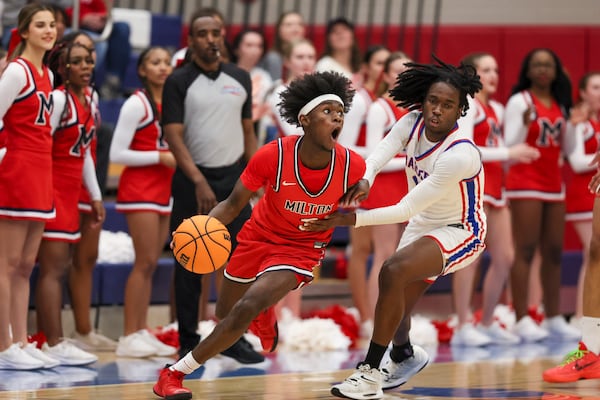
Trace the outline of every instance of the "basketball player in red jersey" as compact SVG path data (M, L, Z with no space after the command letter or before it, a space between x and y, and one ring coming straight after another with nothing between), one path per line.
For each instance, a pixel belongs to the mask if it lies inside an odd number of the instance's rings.
M511 287L517 322L513 331L525 342L539 341L550 335L561 338L578 339L579 332L567 324L559 311L560 295L561 260L565 219L565 195L561 169L561 149L564 139L566 124L572 103L570 82L562 67L560 60L550 49L533 49L523 60L518 81L507 104L504 133L506 144L510 146L520 143L526 143L540 151L540 157L531 163L515 163L509 168L506 178L506 195L510 198L515 257L511 272ZM546 317L541 327L528 315L527 302L530 267L535 251L539 246L542 259L541 268L544 310Z
M224 281L217 304L217 314L221 319L211 334L175 364L162 370L154 389L155 394L166 399L191 399L191 391L181 386L183 378L209 359L234 343L245 331L255 317L269 309L292 290L297 289L313 280L313 269L320 265L333 230L310 232L303 230L304 221L325 216L337 210L339 200L349 187L358 182L365 170L365 164L361 156L346 149L336 142L344 123L344 114L349 108L354 92L348 79L337 73L325 72L306 75L292 82L281 95L281 114L290 122L302 127L305 135L282 138L264 146L253 156L230 196L215 207L209 214L227 225L250 200L256 191L264 187L265 192L254 208L251 216L238 235L238 245L226 267ZM266 345L265 337L261 337L263 347L273 350L277 338L271 337L271 343Z
M596 170L595 166L590 164L600 145L600 71L586 73L579 81L579 93L581 101L572 111L570 120L568 125L566 138L568 153L568 167L572 169L572 173L567 181L566 196L566 220L571 222L582 244L582 263L579 275L575 313L570 319L571 324L579 327L583 313L583 290L589 257L589 247L593 229L593 214L594 196L589 193L588 185Z
M52 90L52 74L43 64L44 53L53 47L56 37L54 12L49 6L33 3L25 6L19 11L17 32L21 39L0 79L0 117L3 121L6 138L6 153L0 165L0 369L35 369L44 367L44 362L26 352L28 347L23 348L21 343L27 343L27 317L29 297L29 280L41 240L45 222L55 217L52 182L52 142L50 116L53 107Z
M175 158L168 148L159 123L162 107L162 95L165 82L172 71L169 52L161 47L150 47L141 53L138 60L138 75L144 87L130 96L122 106L115 129L111 146L110 157L111 161L126 166L120 177L117 197L116 210L125 213L135 252L135 260L125 288L124 307L124 336L120 338L115 354L127 357L170 356L176 353L177 349L161 342L147 330L147 316L152 288L152 277L168 236L169 222L172 207L171 184L175 166Z
M53 91L54 105L51 122L54 131L52 156L53 168L54 201L58 217L46 224L38 256L40 271L36 287L36 310L38 329L46 335L47 342L43 344L42 349L46 355L64 365L85 365L96 361L97 357L76 347L69 341L65 341L62 326L63 280L69 266L72 247L80 238L79 213L78 207L79 193L83 181L92 195L93 210L99 225L104 219L104 209L90 149L90 145L96 129L96 121L97 97L90 86L94 67L93 50L74 41L80 33L74 32L62 38L51 53L48 62L49 67L53 69L61 85Z
M568 354L560 365L544 371L543 378L546 382L557 383L563 383L574 382L581 379L600 379L600 292L597 286L600 279L600 172L599 169L590 181L588 188L591 193L596 195L594 200L592 230L588 267L585 278L583 298L583 315L581 323L582 337L577 350ZM596 153L591 164L599 168L600 153Z
M490 54L482 52L467 55L462 62L476 68L483 87L473 98L469 98L470 106L466 116L459 123L472 133L471 137L482 153L485 171L484 205L488 223L488 233L486 237L486 244L491 260L483 285L483 300L481 322L475 326L472 321L471 301L473 292L473 284L480 259L471 266L456 272L453 276L453 299L458 319L458 323L451 340L451 345L466 346L482 346L490 343L505 344L519 343L520 338L503 328L499 323L494 321L494 311L509 277L514 255L509 209L504 186L505 165L509 162L529 163L539 157L539 151L526 143L518 143L510 147L505 146L502 132L504 109L503 105L492 99L498 87L498 66L494 57Z

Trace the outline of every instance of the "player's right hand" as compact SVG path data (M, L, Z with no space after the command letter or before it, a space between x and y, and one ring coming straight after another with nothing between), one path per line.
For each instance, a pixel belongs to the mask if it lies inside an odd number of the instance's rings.
M370 186L367 179L361 179L354 185L350 187L344 195L340 198L339 206L343 208L357 208L358 204L367 198L370 190Z

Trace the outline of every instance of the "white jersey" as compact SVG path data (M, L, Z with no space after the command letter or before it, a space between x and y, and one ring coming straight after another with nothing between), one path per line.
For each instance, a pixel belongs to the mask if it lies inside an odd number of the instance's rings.
M457 126L444 140L437 142L430 142L424 133L425 129L421 112L412 111L401 118L366 161L367 167L365 178L372 184L376 175L390 159L403 149L406 153L406 170L409 192L400 202L395 205L357 213L356 226L398 223L408 221L412 224L433 229L437 227L450 226L460 227L472 233L483 242L486 230L486 219L483 207L483 193L484 175L480 153L472 141Z

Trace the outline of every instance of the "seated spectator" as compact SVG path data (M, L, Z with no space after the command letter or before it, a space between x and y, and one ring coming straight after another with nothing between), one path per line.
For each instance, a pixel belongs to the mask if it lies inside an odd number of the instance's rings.
M105 99L115 98L121 96L122 86L131 54L130 35L130 28L128 24L123 22L114 22L109 37L105 40L99 40L108 22L112 5L112 0L80 0L79 28L89 33L96 42L96 83L100 88L100 96ZM73 8L69 6L66 10L70 20L73 15Z

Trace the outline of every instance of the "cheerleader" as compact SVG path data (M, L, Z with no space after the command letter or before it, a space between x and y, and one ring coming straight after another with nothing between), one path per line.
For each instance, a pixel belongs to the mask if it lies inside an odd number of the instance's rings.
M147 317L152 287L152 277L168 236L169 220L172 206L171 183L175 165L175 159L164 140L160 123L162 94L165 81L172 71L169 52L161 47L151 47L142 52L138 60L137 71L144 88L135 92L123 105L116 125L110 152L110 161L127 166L121 174L117 195L116 211L125 213L135 252L135 261L125 287L124 308L124 336L119 339L116 355L129 357L170 356L177 352L176 348L162 343L147 330Z
M52 84L52 73L43 64L44 54L53 47L56 37L54 12L50 6L31 3L21 9L18 16L17 32L21 40L9 57L9 63L0 78L0 117L3 121L6 152L0 164L0 369L30 370L53 365L34 345L24 345L27 341L27 317L29 302L30 278L41 241L45 223L56 216L53 198L52 175L52 141L50 119L53 107Z

